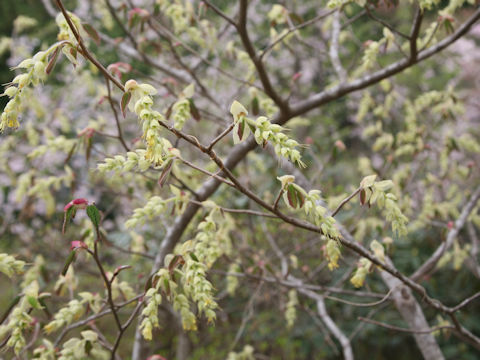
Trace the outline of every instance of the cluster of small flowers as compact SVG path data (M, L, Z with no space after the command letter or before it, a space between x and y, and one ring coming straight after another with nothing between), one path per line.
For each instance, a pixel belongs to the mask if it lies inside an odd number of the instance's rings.
M97 166L97 170L101 173L105 173L110 171L114 171L118 173L128 172L135 168L142 172L143 172L149 169L151 165L150 161L145 158L146 150L142 149L138 149L134 151L127 152L126 157L121 155L117 155L112 158L105 158L103 163L99 163Z
M372 265L371 261L365 258L360 258L359 263L354 275L353 276L350 280L351 283L357 288L362 287L365 281L367 275L370 271Z
M377 63L378 59L378 55L383 44L387 48L394 40L394 34L387 28L383 28L383 37L378 41L374 41L370 40L366 45L366 48L362 58L361 66L354 72L354 77L361 75L374 67Z
M76 38L63 14L64 13L59 13L56 17L56 23L59 29L59 32L56 38L61 41L66 40L76 44ZM83 27L80 19L74 13L68 12L69 17L72 22L75 26L78 32L79 31L81 36L85 38L86 33Z
M86 330L81 332L81 338L72 338L65 342L61 351L60 354L59 360L82 360L87 358L91 359L100 360L106 360L110 359L110 352L103 348L101 344L98 341L98 334L91 330Z
M39 346L33 350L34 358L37 360L55 360L56 358L56 351L55 347L52 342L46 339L42 339L42 345Z
M146 294L147 300L147 304L145 308L142 312L143 319L141 324L142 334L146 340L152 340L152 330L159 327L158 316L158 307L162 301L161 291L168 296L173 304L174 310L180 313L182 321L182 325L185 330L196 330L197 328L195 315L193 313L190 309L190 304L187 297L183 294L177 291L178 286L171 277L168 269L164 268L158 271L154 278L154 286L148 290ZM174 259L173 255L166 257L166 266L170 267L170 262Z
M114 300L119 299L123 300L121 301L126 301L132 299L135 295L135 291L127 281L119 281L117 277L115 279L111 285L112 287L112 296Z
M326 246L326 255L329 262L329 268L332 270L338 267L338 260L340 256L340 247L338 240L341 236L335 224L336 222L332 216L327 215L327 209L320 204L321 199L319 190L310 190L308 193L298 185L294 183L295 177L291 175L286 175L278 178L282 185L283 194L283 198L288 207L295 209L303 208L305 213L316 226L320 227L323 233L328 240Z
M57 152L70 153L74 147L78 145L78 139L68 139L63 136L54 136L53 134L49 134L45 144L36 147L33 151L28 154L28 159L34 159L45 154L48 151L53 152Z
M195 254L199 261L206 264L208 268L211 266L221 254L221 250L217 243L216 238L216 232L217 228L215 223L213 219L214 211L216 210L212 210L209 214L202 222L200 222L197 228L198 232L195 237Z
M126 221L125 226L127 228L132 228L145 223L146 219L151 219L155 216L158 216L166 210L166 201L159 196L152 196L144 207L135 209L134 213L130 219Z
M24 69L24 73L18 75L11 81L11 86L7 87L3 95L7 95L10 99L0 116L0 133L9 128L18 128L19 124L18 117L22 110L24 104L25 92L29 85L37 86L38 84L46 79L48 73L56 60L56 54L52 58L52 62L49 63L49 55L58 52L60 47L66 56L73 64L77 64L76 56L77 52L73 44L76 43L76 39L67 22L63 14L60 13L56 19L59 30L58 38L60 41L54 44L44 51L40 51L31 58L24 60L17 66L13 69ZM69 13L70 18L82 36L86 34L79 18L73 14Z
M0 117L0 132L3 132L7 128L19 128L18 116L21 113L24 101L24 89L28 87L31 83L35 86L45 79L47 75L46 71L48 54L51 52L52 48L48 49L50 50L38 52L33 58L24 60L16 67L13 69L25 69L24 73L16 76L11 82L12 86L7 87L5 90L4 95L8 96L10 99Z
M239 281L237 276L232 275L228 275L226 278L227 284L227 291L229 295L233 296L235 293L239 285ZM231 274L240 273L241 271L240 266L236 263L231 263L228 270L228 273L233 273Z
M298 304L298 299L297 292L295 289L291 289L288 293L288 301L286 306L285 317L287 323L287 327L290 328L293 326L297 317L296 311L296 307Z
M160 130L161 126L159 122L165 120L162 114L152 109L153 101L151 96L156 94L157 90L152 86L148 84L139 84L134 80L128 80L125 84L125 91L131 94L131 99L128 106L131 112L133 110L142 122L143 139L145 140L147 146L145 155L145 159L149 161L154 165L161 165L170 154L171 145L169 141L161 137Z
M62 308L54 315L54 319L45 325L44 329L48 335L49 334L61 328L70 324L74 321L79 319L83 315L85 311L84 304L88 301L84 300L73 299L68 303L66 307Z
M175 129L181 130L184 126L185 122L191 118L190 100L189 99L193 96L194 92L194 86L195 85L191 84L185 88L181 93L179 97L179 100L174 103L172 107L173 116L174 124Z
M309 216L316 226L320 227L324 235L331 239L336 239L340 238L340 233L335 225L336 221L332 216L327 216L327 209L319 204L321 200L320 194L322 193L318 190L311 190L307 193L303 189L305 196L305 203L304 210L306 215Z
M230 352L227 357L227 360L255 360L254 352L254 348L250 345L245 345L241 352L237 353L233 352Z
M257 118L255 125L256 127L254 136L258 145L265 145L269 140L273 143L276 154L287 159L303 168L307 166L305 164L301 159L301 153L296 148L300 145L297 141L289 138L289 137L280 131L286 130L277 124L271 124L269 120L263 116Z
M357 268L354 274L350 280L351 283L357 288L361 287L364 284L367 274L373 271L373 265L371 261L367 258L363 258L359 260ZM385 260L385 251L384 247L381 243L376 240L373 240L370 245L370 248L377 259L383 263ZM385 244L390 244L392 241L392 239L387 237L383 240Z
M152 218L161 214L166 210L168 203L174 203L174 210L181 214L185 209L189 201L189 198L187 194L174 186L170 185L170 189L174 195L173 197L167 199L163 199L158 196L152 196L144 207L135 209L133 214L130 219L127 220L125 224L126 228L131 228L135 227L139 225L143 225L147 219L152 219Z
M5 324L0 326L0 340L3 340L10 332L10 336L5 346L12 348L17 356L25 346L26 342L23 333L31 328L33 323L33 319L29 314L30 309L34 306L37 308L42 308L38 302L38 294L39 286L37 281L34 281L23 290L24 295L20 300L18 305L14 308L9 317L9 321Z
M17 260L12 256L4 253L0 253L0 271L10 278L15 274L19 274L23 273L25 262L21 260Z
M23 276L23 280L21 284L21 288L24 289L41 277L42 271L44 270L45 260L42 255L37 255L33 263L25 273Z
M152 330L159 327L158 314L158 308L162 302L162 296L160 293L162 290L167 293L172 293L176 287L175 283L171 281L169 273L167 269L160 269L154 277L155 284L147 292L145 296L146 298L146 305L142 312L143 319L140 328L142 332L142 336L147 340L152 340Z
M408 234L407 225L408 219L402 212L397 203L397 199L394 194L386 192L393 187L393 182L389 180L375 182L376 175L371 175L366 177L362 180L360 185L362 189L360 195L360 200L362 205L367 204L371 205L376 202L380 209L385 209L385 218L392 223L392 231L397 233L400 236Z
M283 133L284 128L277 124L272 124L265 116L261 116L254 120L247 117L248 112L244 106L237 101L234 101L231 106L230 111L233 116L235 124L233 131L234 142L237 143L248 137L250 130L254 132L256 142L260 145L265 146L269 140L274 146L276 154L289 160L294 163L297 163L301 168L306 166L301 159L301 153L296 149L299 145L298 142L290 138Z
M56 201L51 191L54 190L59 190L63 184L64 186L69 187L75 178L72 169L66 165L65 168L66 174L62 176L52 176L44 178L36 178L33 186L28 189L27 195L41 199L45 202L47 216L54 214Z
M446 265L450 262L452 262L453 268L456 271L460 270L465 261L470 255L471 245L467 244L462 248L456 239L453 244L453 248L451 251L447 251L440 259L437 266L440 268Z
M182 320L182 326L184 330L193 331L197 331L197 324L195 314L191 311L190 307L190 303L188 299L185 295L180 293L173 298L173 307L175 311L179 312Z
M228 233L233 225L231 220L227 215L218 225L214 220L214 215L218 212L218 207L211 204L213 208L205 219L198 226L198 232L194 240L189 240L176 247L175 254L168 254L165 259L165 268L160 269L154 277L155 286L147 291L147 305L142 314L145 318L142 322L143 335L145 339L151 339L152 329L159 326L156 309L162 300L161 291L168 295L173 305L174 309L180 313L182 320L182 324L185 330L197 330L197 324L195 315L191 309L190 299L197 305L199 317L204 314L208 321L212 322L216 317L215 310L218 306L213 296L213 285L206 278L207 269L223 254L231 251L231 245L228 239ZM169 274L174 271L179 277L177 284ZM180 284L182 291L178 291Z
M331 271L339 267L338 262L341 256L340 245L338 241L333 239L328 239L326 244L325 247L325 255L328 260L328 267Z
M185 30L189 27L189 14L181 3L175 2L172 3L163 1L161 3L161 8L170 19L172 22L174 28L174 32L177 34ZM187 4L191 4L188 1Z
M204 220L197 227L198 232L195 237L194 252L200 262L206 264L209 269L213 264L221 255L230 253L231 249L231 242L228 234L231 229L232 220L228 215L214 220L215 215L218 214L218 208L214 208Z
M63 296L67 293L74 293L78 286L79 280L75 274L74 267L70 266L66 274L64 275L60 274L54 286L54 290L57 295Z
M209 322L213 322L216 317L215 310L218 306L213 296L213 285L207 280L206 276L207 266L199 261L195 260L192 256L185 257L185 263L182 269L182 278L181 280L185 294L193 300L197 304L199 315L204 314ZM182 314L182 320L184 321Z

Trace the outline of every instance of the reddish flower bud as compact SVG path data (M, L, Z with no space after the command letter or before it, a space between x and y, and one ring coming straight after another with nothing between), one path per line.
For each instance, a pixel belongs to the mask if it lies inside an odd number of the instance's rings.
M334 144L334 145L338 150L342 151L346 150L346 145L342 142L344 141L338 140L336 140Z
M160 355L153 355L151 356L150 356L146 359L149 360L167 360L166 358Z
M78 249L79 248L88 249L88 247L84 242L80 241L72 241L71 243L70 250Z
M70 208L73 206L77 206L76 207L81 209L85 209L88 204L88 200L87 200L83 198L78 198L69 202L64 208L64 212L65 212Z
M453 221L449 221L447 224L447 228L449 229L453 229L454 225L454 222Z
M295 73L292 77L292 81L295 81L299 79L302 75L302 73L300 72Z

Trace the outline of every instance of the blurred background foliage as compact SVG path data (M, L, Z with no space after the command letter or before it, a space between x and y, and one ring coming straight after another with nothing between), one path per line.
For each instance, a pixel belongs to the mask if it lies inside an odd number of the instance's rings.
M285 327L283 298L286 290L273 285L264 284L258 296L252 317L245 327L242 343L250 344L268 359L341 359L339 348L318 321L313 320L312 309L315 304L301 298L297 321L291 330ZM321 112L309 116L310 124L296 129L295 136L303 142L314 139L304 157L308 163L315 163L315 153L331 160L318 180L323 188L328 188L331 195L348 192L347 184L359 178L357 160L352 154L369 154L371 145L358 135L346 97L322 107ZM404 327L392 302L383 304L377 309L349 307L326 299L330 314L347 334L355 334L352 344L357 359L393 359L397 360L420 359L421 355L412 337L408 334L394 332L371 325L358 325L357 316L370 316L372 311L378 312L377 320ZM215 328L200 322L198 332L189 334L191 345L191 359L224 359L229 351L228 345L233 343L236 332L245 316L246 306L259 284L243 281L235 297L220 297L221 310ZM15 19L21 15L35 20L31 27L20 30L38 41L37 51L44 43L52 43L56 39L57 28L39 0L0 0L0 37L10 37L15 31ZM408 90L408 96L414 98L428 89L444 89L450 81L460 75L460 68L444 67L440 58L447 56L443 53L395 77L397 82ZM431 295L451 304L459 302L468 295L480 290L478 279L472 282L470 272L463 266L459 271L438 272L433 280L422 283ZM444 236L444 229L435 228L430 230L421 230L410 235L408 242L395 242L395 265L404 273L411 273L430 253L436 238ZM275 160L256 161L254 157L237 169L235 173L264 172L272 175L253 179L251 185L261 193L274 187L278 166ZM166 325L155 334L159 340L153 343L155 351L173 360L176 341L172 315L163 310L161 323ZM439 344L448 359L478 360L479 353L467 345L461 344L453 336L437 336ZM47 260L47 273L57 273L63 263L50 262L54 257L63 258L61 251L32 243L28 251L32 254L42 254ZM381 32L366 19L354 23L354 32L360 42L381 37ZM480 333L480 305L477 301L468 307L468 317L460 315L460 320L474 333ZM241 227L250 229L244 235L248 244L254 249L263 231L259 223L251 223L243 218L238 220ZM0 52L0 83L6 83L12 79L8 61L10 54L7 48ZM0 309L4 309L14 294L14 290L4 278L0 276ZM407 20L412 14L400 5L392 21L401 30L408 33ZM115 53L92 44L92 49L106 65L119 60ZM215 200L228 198L230 202L242 208L247 200L242 196L221 191L215 195ZM14 252L24 244L11 242L14 238L7 235L0 240L0 251ZM324 268L316 276L316 281L327 285L339 280L337 275ZM312 256L306 249L303 264L313 269L319 265L321 256ZM372 276L367 285L367 290L382 292L385 287L378 277ZM287 244L291 241L292 231L287 225L282 225L279 242ZM121 349L131 349L134 327L127 332ZM336 140L341 140L350 151L344 153L332 151ZM97 322L97 326L108 336L111 322L104 319ZM146 64L132 62L133 67L143 74L151 72ZM393 130L403 127L401 118L391 120L388 125ZM213 284L224 284L224 275L212 273ZM123 34L117 25L107 31L114 38ZM148 271L148 266L137 264L134 274ZM87 287L92 278L80 276L81 286ZM44 219L56 227L61 221L58 214L55 221ZM75 8L76 1L65 1L66 8ZM352 6L346 16L354 16L358 9ZM115 241L122 242L121 234L110 234ZM215 268L224 269L228 262L224 259ZM426 314L429 319L435 316L427 307ZM254 266L256 258L253 253L251 263L244 266ZM326 77L318 81L319 87L325 85ZM270 232L277 233L276 224L272 224ZM4 107L5 99L0 97L0 106ZM285 87L288 91L288 81L284 79ZM38 231L36 238L45 235ZM45 282L53 280L46 275ZM323 126L314 125L320 120ZM146 186L156 186L154 181ZM111 254L111 264L115 260Z

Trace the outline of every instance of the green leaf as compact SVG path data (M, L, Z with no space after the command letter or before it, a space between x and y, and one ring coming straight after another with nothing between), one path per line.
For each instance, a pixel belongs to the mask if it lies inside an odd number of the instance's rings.
M121 108L123 116L126 117L126 109L131 99L132 95L132 93L130 92L125 92L122 97L121 102Z
M49 61L45 70L46 74L50 74L54 67L58 58L58 54L59 56L61 46L58 46L54 51Z
M67 210L64 214L64 220L62 228L62 234L65 234L66 229L67 225L75 216L76 212L76 207L74 205L67 209Z
M296 189L290 184L287 188L287 195L288 201L291 207L293 208L297 208L298 202L298 201L296 193Z
M195 119L193 120L199 121L201 120L201 116L199 111L195 104L194 100L191 98L188 99L189 103L191 116Z
M93 347L93 346L91 342L92 341L86 341L85 346L85 351L87 355L90 355L91 351Z
M92 205L88 205L86 209L86 212L92 223L95 227L98 233L98 230L100 223L101 218L100 213L96 206L93 203Z
M63 269L62 271L62 275L65 276L71 263L74 261L75 257L75 250L72 250L68 256Z
M86 139L86 160L88 161L90 157L92 146L93 142L91 137Z
M300 208L302 208L303 207L305 202L305 198L303 194L299 191L298 190L297 188L296 190L296 195L299 207Z
M363 188L360 192L359 196L360 202L361 205L363 206L366 202L366 192Z
M238 123L238 127L237 134L240 141L241 141L243 137L245 126L245 121L240 121L239 125Z
M37 309L41 309L41 306L37 299L33 296L27 295L26 297L28 302L32 308Z
M255 115L255 116L259 114L260 110L259 105L259 101L257 97L254 97L251 102L252 114Z
M201 262L199 260L194 253L190 253L190 256L194 261L199 262Z
M98 46L100 44L101 40L99 35L95 28L91 25L87 23L82 23L82 25L84 29L87 33L95 42Z

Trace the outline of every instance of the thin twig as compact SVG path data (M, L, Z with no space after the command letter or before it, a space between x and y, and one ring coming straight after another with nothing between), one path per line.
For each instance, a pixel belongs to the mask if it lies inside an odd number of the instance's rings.
M336 209L332 212L331 216L334 217L342 208L345 205L353 198L362 190L362 187L358 187L353 193L343 200L341 202Z
M118 138L122 145L126 151L130 151L130 150L123 137L121 125L119 119L119 118L112 96L109 79L106 75L105 78L108 95L108 100L111 107L112 111L113 112L116 124L118 133Z
M358 317L358 320L386 328L390 330L408 333L421 334L427 334L440 330L444 329L455 330L455 327L451 325L437 326L429 329L421 330L415 330L399 327L392 325L380 322L370 319L362 317Z

